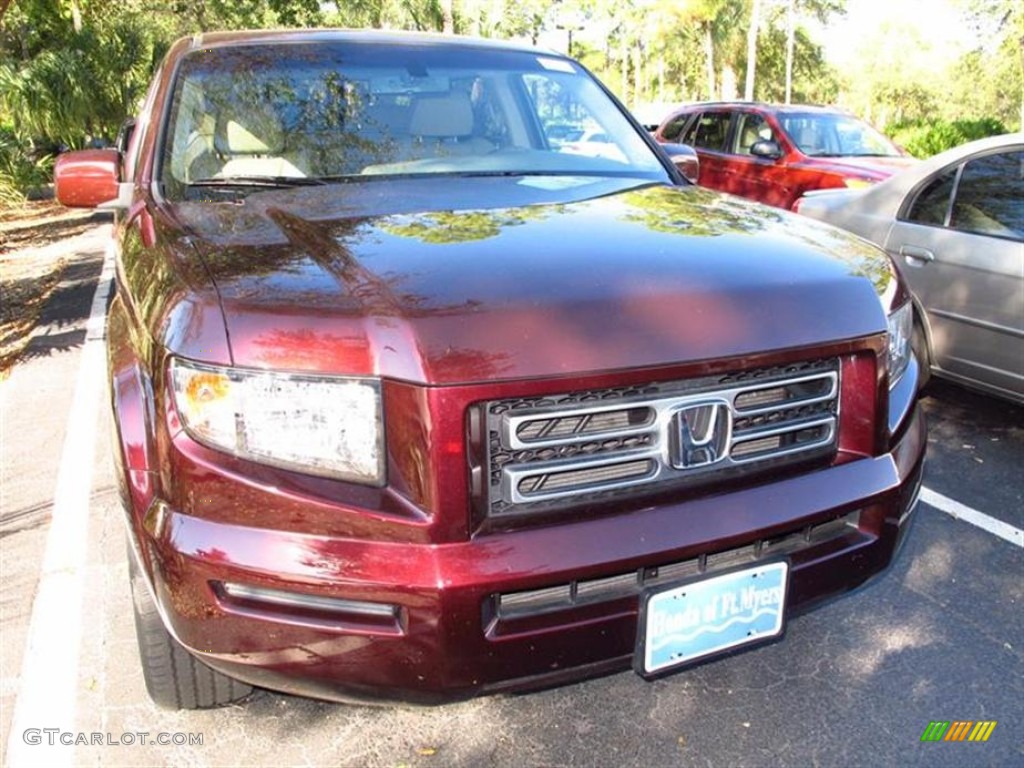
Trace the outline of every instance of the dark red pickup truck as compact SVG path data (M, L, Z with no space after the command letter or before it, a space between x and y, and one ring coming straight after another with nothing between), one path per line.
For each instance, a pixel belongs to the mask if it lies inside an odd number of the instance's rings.
M884 253L833 228L693 186L683 178L694 157L679 147L660 148L580 64L555 54L497 42L362 32L304 31L212 34L181 41L171 49L122 148L67 154L56 167L57 194L65 204L116 208L117 292L108 314L109 374L142 663L151 696L165 707L204 707L236 700L258 686L332 699L432 701L550 685L631 667L647 678L778 637L792 613L861 584L889 565L910 523L923 468L925 434L916 399L918 369L909 347L909 297ZM599 127L609 139L602 153L568 152L545 131L569 123Z

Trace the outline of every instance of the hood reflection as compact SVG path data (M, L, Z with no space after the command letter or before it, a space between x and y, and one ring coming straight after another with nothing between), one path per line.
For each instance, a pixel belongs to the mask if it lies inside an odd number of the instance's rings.
M850 236L790 214L696 188L627 185L593 197L607 186L586 184L570 190L522 189L515 179L464 179L451 191L432 181L432 205L421 211L406 210L413 202L368 197L356 206L352 187L383 191L383 184L347 184L333 197L329 186L250 195L243 205L219 206L196 219L195 239L222 299L237 364L395 377L413 381L451 383L663 364L869 334L884 328L884 315L863 302L863 294L883 291L891 278L885 256ZM511 195L528 201L521 206L493 206ZM422 183L405 180L413 200L423 194Z

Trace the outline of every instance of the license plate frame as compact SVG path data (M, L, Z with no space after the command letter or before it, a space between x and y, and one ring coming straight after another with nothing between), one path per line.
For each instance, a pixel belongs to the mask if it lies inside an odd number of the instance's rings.
M777 640L784 634L791 566L788 559L777 559L751 565L746 565L647 590L642 594L633 669L644 678L651 679L727 654Z

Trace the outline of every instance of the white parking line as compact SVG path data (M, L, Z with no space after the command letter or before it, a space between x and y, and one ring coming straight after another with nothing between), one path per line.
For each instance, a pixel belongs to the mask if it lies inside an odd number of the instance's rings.
M108 248L91 308L57 479L51 522L37 592L32 609L19 686L6 753L6 766L72 765L74 748L59 743L48 747L45 733L41 744L31 746L24 737L27 729L56 728L63 732L74 731L77 694L84 577L86 563L90 496L93 476L96 430L101 393L105 384L104 333L106 307L114 269L113 248Z
M1024 531L995 518L973 509L939 493L927 488L921 488L920 500L932 507L944 512L957 519L963 520L1024 549Z

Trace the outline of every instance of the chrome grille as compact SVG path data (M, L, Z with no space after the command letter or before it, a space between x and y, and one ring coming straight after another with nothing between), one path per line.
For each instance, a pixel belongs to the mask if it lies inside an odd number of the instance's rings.
M487 429L485 504L488 515L496 516L556 508L622 495L710 481L828 455L835 451L839 393L839 360L829 359L729 375L528 399L489 402L484 406Z
M638 461L618 462L603 464L589 464L586 468L542 473L531 472L517 482L519 495L526 498L539 495L546 496L565 488L576 490L582 488L590 490L606 485L615 485L622 481L652 476L658 467L652 459L643 459Z
M614 410L548 418L537 418L521 420L516 427L515 432L509 435L510 443L513 447L523 447L550 444L561 444L590 440L596 435L612 435L634 431L651 423L655 415L649 407Z

